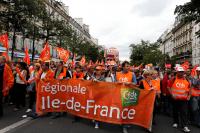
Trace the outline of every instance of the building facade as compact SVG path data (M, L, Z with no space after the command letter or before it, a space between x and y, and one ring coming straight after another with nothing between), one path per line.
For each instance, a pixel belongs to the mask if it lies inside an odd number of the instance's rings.
M193 24L192 22L190 23L180 23L174 26L174 28L172 30L172 34L173 34L172 36L173 46L174 44L173 48L173 52L175 56L176 54L177 62L178 63L182 63L186 60L188 60L191 64L192 62L192 36Z
M196 34L196 32L200 30L200 23L195 23L193 24L192 39L192 63L193 65L200 64L200 36L199 38Z
M92 37L89 32L89 25L84 24L82 18L76 19L72 18L69 14L69 7L64 4L64 3L54 0L45 0L46 7L49 14L53 14L53 16L52 17L61 21L62 20L63 21L73 29L78 37L95 45L98 45L98 39ZM29 50L29 52L30 54L33 48L33 40L28 38L23 38L21 34L20 33L16 35L16 40L15 44L14 57L20 57L20 58L24 56L24 49L26 46ZM43 48L44 40L40 39L36 40L35 41L35 58L36 60L39 56L40 51L41 52ZM55 48L55 46L50 46L51 55L53 58L57 58L57 52ZM9 33L9 42L10 52L13 45L13 38L12 40L13 32ZM4 52L5 50L0 44L0 52ZM37 25L42 25L42 22L36 22ZM4 7L0 6L0 10L4 10ZM49 40L50 42L51 45L51 40ZM31 53L30 56L31 58Z
M158 41L159 41L160 45L160 47L159 48L162 53L165 54L169 55L169 57L172 57L173 55L173 46L172 37L172 33L171 29L173 28L170 28L166 30L161 36Z

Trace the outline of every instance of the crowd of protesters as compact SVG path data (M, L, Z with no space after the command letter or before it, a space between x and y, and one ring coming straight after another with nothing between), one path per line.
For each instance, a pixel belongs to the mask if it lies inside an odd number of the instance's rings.
M36 87L37 82L41 79L44 80L54 79L63 80L74 79L91 80L95 82L119 82L127 84L135 84L138 88L147 90L151 90L156 91L156 98L154 106L153 120L153 124L156 124L156 114L161 113L170 117L173 119L172 127L176 128L180 127L185 132L190 132L188 125L192 124L196 126L200 127L200 67L196 67L196 75L191 77L190 73L190 69L186 70L181 66L177 66L175 69L171 69L161 70L156 67L150 66L147 68L134 68L130 66L129 62L125 61L119 65L116 64L106 65L100 63L98 64L91 64L81 65L77 62L75 66L71 63L66 64L62 61L56 62L51 61L47 61L43 62L39 60L34 62L29 66L25 63L20 61L12 63L6 61L6 59L2 56L0 56L0 119L3 115L3 101L6 102L7 101L10 105L14 105L13 111L17 111L28 106L26 113L27 114L29 113L31 117L36 118L45 114L41 113L35 112L36 93L37 92ZM52 118L57 118L64 115L60 112L55 112L50 114ZM123 133L127 133L128 125L122 125ZM100 121L94 121L94 128L99 128ZM75 116L74 119L75 122L79 120L79 117ZM26 105L27 99L28 95L28 102ZM23 117L28 117L25 114Z

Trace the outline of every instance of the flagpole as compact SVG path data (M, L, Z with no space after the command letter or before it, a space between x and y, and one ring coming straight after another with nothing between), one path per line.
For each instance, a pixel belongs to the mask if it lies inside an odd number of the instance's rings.
M33 36L33 42L32 55L32 62L33 62L35 54L35 21L34 24L34 29L33 33L34 31Z
M16 36L15 28L14 26L13 33L13 41L12 46L11 57L12 61L14 57L14 53L15 43L16 38L15 34Z

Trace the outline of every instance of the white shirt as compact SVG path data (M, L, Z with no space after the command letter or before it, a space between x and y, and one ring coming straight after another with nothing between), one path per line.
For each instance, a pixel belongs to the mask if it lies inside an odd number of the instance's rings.
M41 76L41 79L44 79L45 78L47 73L45 72L43 72Z
M16 75L16 83L21 84L25 84L25 83L20 77L18 73ZM21 71L21 74L24 78L25 80L26 78L24 74L24 71L25 70Z

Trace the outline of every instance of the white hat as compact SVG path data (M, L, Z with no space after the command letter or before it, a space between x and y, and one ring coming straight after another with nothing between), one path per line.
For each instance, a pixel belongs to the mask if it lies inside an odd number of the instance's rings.
M197 66L196 71L200 71L200 67L198 67Z
M178 72L184 72L185 71L183 67L179 66L180 67L176 67L175 70Z

